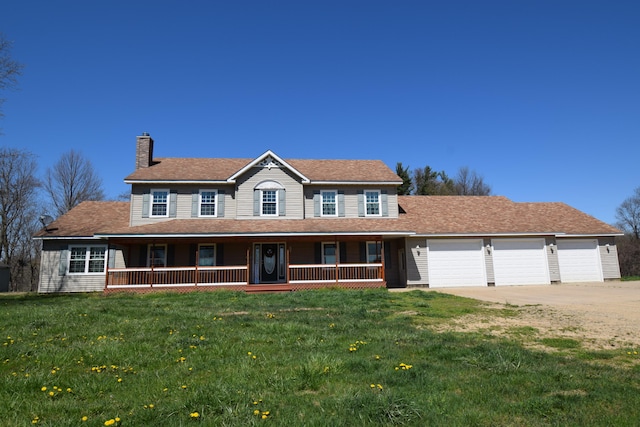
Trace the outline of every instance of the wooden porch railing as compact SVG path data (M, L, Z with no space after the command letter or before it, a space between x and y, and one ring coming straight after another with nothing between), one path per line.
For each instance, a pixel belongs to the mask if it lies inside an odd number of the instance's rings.
M339 264L335 265L319 264L321 265L313 264L289 265L289 283L303 283L334 282L338 283L345 282L356 282L360 281L364 282L383 281L383 265L380 263L362 263L358 264Z
M202 286L244 286L249 285L249 265L240 266L180 267L108 268L106 282L107 289L123 289ZM289 284L322 283L332 284L367 282L384 282L383 263L354 263L352 264L311 264L289 265Z
M112 289L121 288L170 287L188 286L243 285L248 284L248 266L223 266L221 267L176 267L136 268L110 268L107 273L107 287Z

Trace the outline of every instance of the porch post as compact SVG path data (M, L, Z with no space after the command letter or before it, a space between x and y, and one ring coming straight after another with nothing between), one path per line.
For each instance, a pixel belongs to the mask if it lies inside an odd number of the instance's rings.
M251 271L250 266L250 262L251 244L247 250L246 259L246 264L247 268L246 273L246 284L249 285L250 281L250 277Z
M381 247L380 251L381 255L381 263L382 265L381 270L381 277L384 282L385 280L385 258L384 247L384 243L381 238L380 243Z
M194 282L195 286L199 285L198 284L198 274L199 256L199 249L196 250L195 263L195 270L194 275L195 273Z
M149 278L149 283L150 287L153 287L154 266L155 262L155 242L152 242L151 251L151 260L150 264L151 270Z
M339 258L340 260L339 243L336 235L334 239L335 251L335 277L336 287L339 283L339 278L340 280L339 273Z
M109 280L109 252L110 254L109 248L109 244L107 244L106 254L105 259L105 289L107 289Z
M286 267L286 271L285 275L286 283L289 284L290 278L290 254L291 250L289 245L287 245L286 257L286 261L285 263Z

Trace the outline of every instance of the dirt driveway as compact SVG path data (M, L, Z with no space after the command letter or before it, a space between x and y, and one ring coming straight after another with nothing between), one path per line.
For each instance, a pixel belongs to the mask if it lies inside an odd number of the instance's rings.
M527 326L535 328L544 336L564 337L580 339L585 347L596 349L631 348L640 348L640 281L623 282L615 281L602 283L586 283L537 286L469 287L427 290L451 294L485 301L501 308L508 306L517 310L518 315L511 318L497 317L489 325L485 319L475 319L471 317L457 320L451 327L458 330L486 330L498 334L514 327Z

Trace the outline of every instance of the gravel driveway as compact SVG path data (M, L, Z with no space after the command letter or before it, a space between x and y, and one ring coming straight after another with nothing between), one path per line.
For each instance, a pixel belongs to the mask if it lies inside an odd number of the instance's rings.
M591 348L640 348L640 281L611 281L602 283L586 283L531 286L470 287L433 289L423 289L427 291L436 291L503 305L517 306L520 314L516 319L501 319L498 326L506 328L513 326L532 326L546 334L580 338ZM473 319L461 319L457 324L458 329L468 330L474 327ZM477 328L487 327L486 321L478 323Z

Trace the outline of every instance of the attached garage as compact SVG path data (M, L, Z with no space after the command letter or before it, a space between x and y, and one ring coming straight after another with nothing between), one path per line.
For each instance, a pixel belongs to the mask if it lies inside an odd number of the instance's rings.
M492 239L493 253L493 262L495 281L495 286L506 285L519 285L550 284L549 268L547 257L545 250L545 240L542 238L526 238L522 239Z
M427 241L428 251L428 266L429 288L464 286L483 286L487 285L482 239L438 239Z
M576 282L603 281L603 276L600 255L598 249L598 243L596 239L557 239L558 260L560 273L561 282Z

